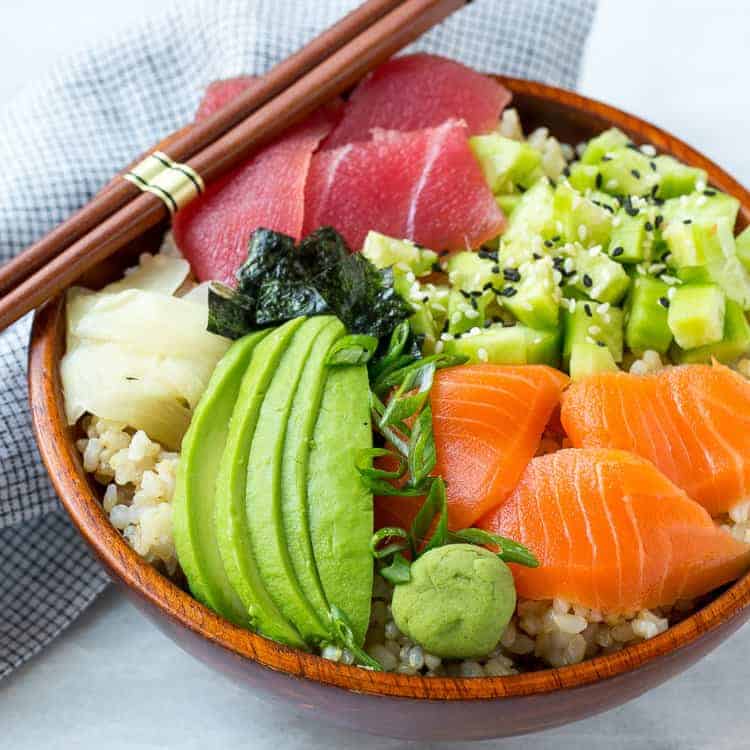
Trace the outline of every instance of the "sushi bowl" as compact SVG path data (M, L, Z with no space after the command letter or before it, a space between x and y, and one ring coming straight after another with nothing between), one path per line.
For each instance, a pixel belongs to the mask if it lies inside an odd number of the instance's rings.
M29 355L29 392L35 431L42 457L62 502L84 539L133 603L184 650L246 688L292 704L309 715L340 726L377 735L420 740L465 740L512 736L558 726L610 709L638 696L689 667L735 632L750 616L750 574L725 587L698 610L660 635L619 651L568 666L499 677L432 677L376 672L334 662L277 643L230 623L194 599L180 584L164 576L132 550L109 521L102 507L102 492L84 470L75 435L67 424L59 369L65 346L65 300L57 299L36 313ZM741 228L750 223L750 194L719 167L675 137L638 118L586 97L539 83L496 76L512 93L514 105L528 129L544 125L563 143L581 143L610 127L618 127L637 143L652 143L658 150L705 170L712 185L740 200L739 222ZM84 282L95 287L117 278L132 259L159 246L165 228L137 240L126 252L96 268Z

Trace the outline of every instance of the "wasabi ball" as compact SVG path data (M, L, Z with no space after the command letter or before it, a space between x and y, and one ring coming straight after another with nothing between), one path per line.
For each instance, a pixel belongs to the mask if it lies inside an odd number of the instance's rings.
M443 658L474 658L488 655L495 648L515 609L516 593L511 570L495 554L481 547L468 544L450 544L428 551L411 565L411 582L395 586L392 604L392 614L399 629L429 652Z

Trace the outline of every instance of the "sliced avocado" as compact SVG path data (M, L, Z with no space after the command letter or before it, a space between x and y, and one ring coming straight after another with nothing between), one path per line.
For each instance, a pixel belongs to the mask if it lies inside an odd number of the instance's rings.
M345 329L341 322L335 319L317 335L304 366L288 418L281 465L281 509L285 539L297 541L287 547L299 585L314 609L325 623L329 607L316 566L309 521L308 497L309 455L327 376L329 371L325 363L329 351L334 342L344 335Z
M259 412L248 461L246 500L247 524L254 555L264 586L282 613L295 627L308 645L314 646L330 638L327 611L314 607L305 595L303 587L296 575L289 548L303 543L299 536L286 537L282 514L282 483L285 436L288 428L288 421L306 363L318 337L327 326L336 325L335 318L325 316L308 319L297 330L278 363Z
M663 354L669 349L673 336L668 324L669 286L658 279L640 276L634 280L628 303L628 319L625 331L625 340L629 348L637 353L647 350L654 350Z
M615 149L628 144L629 140L626 134L616 128L611 128L601 133L589 141L581 157L581 163L590 165L599 163L605 155Z
M363 255L378 268L397 266L418 276L428 275L432 270L433 264L437 262L439 256L434 251L422 248L410 241L395 239L371 230L366 236L362 251Z
M248 530L245 498L247 487L249 455L263 399L283 354L297 330L304 322L305 318L296 318L269 333L256 348L249 367L242 381L236 405L230 421L227 440L220 464L216 484L216 500L215 525L219 549L228 578L248 613L251 627L267 637L297 648L306 648L306 644L294 626L287 620L267 591L258 567Z
M677 345L673 346L670 353L674 360L681 363L701 363L710 362L713 357L722 362L731 362L738 359L750 351L750 326L740 305L731 300L727 300L722 340L716 343L687 350L680 349Z
M469 137L469 145L479 163L486 181L493 193L508 192L518 185L524 188L529 188L544 174L541 165L542 157L541 153L525 142L503 137L497 133Z
M173 502L173 529L178 558L194 597L236 625L249 625L247 612L228 580L218 547L214 522L216 479L223 451L227 440L230 419L235 406L243 377L249 365L255 348L268 332L261 331L244 337L233 344L218 364L211 377L204 393L193 414L190 426L183 440Z
M668 313L668 323L677 344L683 349L691 349L719 342L723 337L726 303L726 298L720 287L714 284L691 284L679 286L672 296Z
M357 644L362 644L369 624L374 568L370 548L373 525L373 499L355 466L361 452L372 447L368 374L365 366L329 368L309 456L307 500L311 538L317 569L328 603L336 606L348 617Z

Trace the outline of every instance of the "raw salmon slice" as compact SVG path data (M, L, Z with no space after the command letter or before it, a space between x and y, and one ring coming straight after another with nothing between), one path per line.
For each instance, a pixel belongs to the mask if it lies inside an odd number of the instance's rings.
M380 66L355 89L347 104L343 118L324 144L324 149L333 149L353 142L370 140L372 129L410 131L439 126L447 120L457 119L466 122L469 135L488 132L496 128L501 113L511 99L511 93L497 82L457 62L429 54L415 54L395 58Z
M398 238L407 238L433 249L463 250L476 247L498 235L504 227L504 217L485 181L480 168L468 145L466 126L458 121L449 121L437 127L413 132L377 131L371 141L349 144L335 150L318 152L313 158L305 195L305 234L321 226L330 225L342 234L352 250L360 250L368 231L373 230Z
M725 366L697 364L666 368L652 375L641 376L624 373L603 373L573 383L564 395L561 416L564 427L574 447L617 448L630 451L650 460L668 477L708 510L712 516L724 513L739 501L750 498L750 382Z
M338 115L338 108L334 106L318 111L302 123L283 134L280 138L260 150L208 188L206 192L177 213L173 223L174 236L178 246L190 263L198 280L219 280L231 285L235 284L235 271L247 258L249 237L256 228L262 227L278 231L300 239L304 217L304 192L312 155L320 142L331 130ZM251 76L216 82L210 86L197 114L198 119L209 116L252 83Z
M647 460L623 451L600 449L568 449L531 460L516 490L503 505L479 521L482 528L517 540L533 551L541 563L536 570L513 565L518 595L531 599L560 598L609 613L621 613L660 606L700 596L740 576L750 566L750 545L741 543L715 525L705 509L674 484Z
M511 493L538 447L542 433L568 379L564 374L552 368L540 365L508 366L482 364L443 369L436 374L430 398L437 458L434 474L444 478L447 484L450 528L457 529L469 527L486 512L504 501ZM382 497L377 499L377 527L391 525L408 527L422 502L421 498Z

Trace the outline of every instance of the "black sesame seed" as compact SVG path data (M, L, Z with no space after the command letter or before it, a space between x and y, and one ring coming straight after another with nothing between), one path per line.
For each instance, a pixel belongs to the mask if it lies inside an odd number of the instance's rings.
M637 179L640 179L641 176L639 171L636 169L631 169L630 171L631 175Z
M585 287L589 288L593 286L593 281L589 275L588 274L584 274L582 280Z
M478 310L478 305L476 300L477 299L473 297L470 299L470 303L472 307L474 310Z
M508 298L513 296L517 294L517 289L511 286L507 286L501 290L500 294L504 297Z
M500 273L500 267L497 265L493 265L491 269L492 274L496 274Z
M619 257L619 256L624 254L624 248L621 246L619 246L614 248L611 254L614 257Z
M517 268L507 268L503 270L503 276L506 281L514 282L518 282L521 278L521 274Z
M565 177L569 177L571 173L570 170L570 169L567 165L563 168L562 173Z
M662 262L666 262L669 257L671 256L671 252L667 250L662 254L660 258Z
M467 291L463 289L459 289L460 294L466 299L470 299L471 295L470 292Z
M655 227L658 229L661 225L663 222L663 216L660 214L655 217Z
M461 333L456 333L454 336L455 339L461 339L463 334Z
M601 173L597 172L597 174L595 180L595 184L598 190L601 188L603 179Z
M606 154L602 157L601 161L603 162L607 162L612 160L612 157L606 155Z
M658 301L661 306L665 308L669 308L670 304L669 298L665 297L660 297Z
M486 290L484 291L491 289L493 285L491 281L487 281L483 286L483 290Z
M561 236L560 235L556 235L551 238L553 242L557 243L558 242L561 240Z
M690 225L688 224L692 224L692 220L688 218L683 220L683 224Z
M649 164L651 168L653 171L657 171L657 167L654 161L649 161Z
M532 255L532 256L535 260L539 260L543 257L541 255L535 252Z
M659 184L656 184L652 186L650 193L651 197L655 199L659 188Z
M426 296L426 295L422 297L422 303L426 304L427 303L429 302L429 296Z
M626 144L626 147L632 150L637 151L638 151L638 148L634 143L630 142Z
M481 297L482 296L482 292L478 290L475 290L471 291L471 296L475 298Z
M590 306L589 303L585 303L583 307L584 307L584 311L587 316L589 317L593 317L592 311Z
M665 204L665 200L661 198L657 198L655 194L656 194L657 190L652 189L652 196L654 205L658 206L662 206Z
M606 346L606 344L604 341L598 340L596 342L597 347L602 347L602 348Z
M614 209L611 205L605 204L601 204L603 208L613 214L615 213Z
M703 191L703 195L710 197L712 197L716 195L717 194L715 190L709 189L707 189Z
M645 230L648 232L652 232L654 228L651 222L649 221L647 221L644 226Z
M544 244L545 244L546 247L550 248L554 247L554 243L550 240L546 240Z

